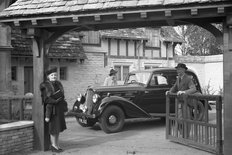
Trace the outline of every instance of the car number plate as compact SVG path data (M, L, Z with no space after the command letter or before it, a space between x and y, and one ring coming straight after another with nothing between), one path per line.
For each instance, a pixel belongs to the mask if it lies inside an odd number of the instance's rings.
M83 122L81 123L87 124L87 120L82 118L79 118L80 122Z

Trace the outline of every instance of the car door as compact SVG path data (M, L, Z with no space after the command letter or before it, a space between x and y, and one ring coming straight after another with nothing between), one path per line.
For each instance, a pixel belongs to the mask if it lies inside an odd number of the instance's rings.
M146 112L151 113L165 113L166 109L166 99L165 92L170 89L170 86L168 84L167 77L162 73L153 73L146 89L145 90L143 95L142 96L143 99L141 104L140 105Z

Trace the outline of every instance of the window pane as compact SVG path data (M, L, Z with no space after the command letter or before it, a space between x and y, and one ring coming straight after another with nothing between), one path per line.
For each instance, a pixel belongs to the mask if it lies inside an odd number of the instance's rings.
M125 80L125 79L129 72L129 66L123 66L123 79L121 80Z
M67 80L67 67L60 67L60 80Z
M11 75L12 81L16 81L17 79L17 67L16 66L12 66L11 69Z
M121 81L121 66L114 66L114 68L117 72L118 71L116 75L117 75L117 80Z

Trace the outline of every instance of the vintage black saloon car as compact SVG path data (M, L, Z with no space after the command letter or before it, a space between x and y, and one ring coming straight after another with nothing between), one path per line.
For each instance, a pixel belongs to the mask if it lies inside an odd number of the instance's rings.
M123 128L125 119L134 118L146 118L161 117L165 117L166 101L165 92L170 89L175 82L177 77L177 73L175 68L157 68L150 70L134 71L128 74L125 80L124 85L114 86L109 86L89 87L84 95L80 95L75 103L74 102L72 113L76 117L78 122L81 126L86 127L92 126L98 121L101 127L104 132L109 133L119 132ZM201 90L198 79L196 75L193 71L189 70L186 73L192 76L193 80L196 85L197 89L201 92ZM170 107L170 111L174 113L174 102Z

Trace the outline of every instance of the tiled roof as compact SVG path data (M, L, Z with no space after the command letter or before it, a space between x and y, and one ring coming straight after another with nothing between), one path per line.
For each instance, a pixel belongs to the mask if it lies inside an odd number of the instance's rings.
M145 34L143 30L139 29L131 29L127 28L129 29L125 29L111 30L104 30L100 31L101 37L104 38L116 38L125 39L142 40L148 40L148 38Z
M13 56L19 57L17 56L25 57L32 56L31 44L30 40L29 40L24 37L22 37L20 30L16 29L12 29L11 38L11 42L13 49L11 53L12 57Z
M85 59L87 58L84 52L84 50L79 39L79 37L78 32L72 32L72 34L67 34L63 35L57 39L55 43L53 43L49 51L48 56L50 58L57 58L76 59ZM11 38L13 50L12 52L12 56L17 56L15 57L21 56L25 57L32 56L32 53L31 44L30 40L22 36L20 30L14 29L12 31L12 40Z
M98 12L112 10L121 10L127 8L132 9L137 9L145 7L156 7L163 8L167 6L173 6L190 4L194 4L200 3L200 5L207 3L216 5L217 2L230 2L230 0L18 0L13 4L2 12L0 13L0 17L15 17L19 16L23 17L30 16L53 15L72 14L80 14L88 12L93 12L97 11Z
M141 40L147 40L149 39L145 32L144 33L145 29L141 28L136 28L138 29L127 29L109 30L104 30L100 31L101 37L104 38L117 38L124 39ZM170 26L161 27L160 35L162 40L163 41L174 42L181 43L185 41L182 39L181 38L174 29L174 28Z

